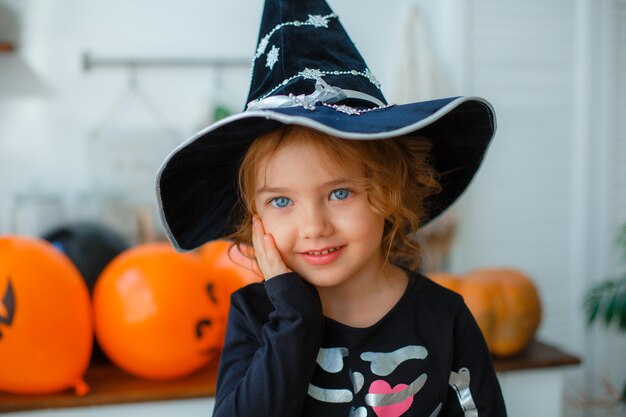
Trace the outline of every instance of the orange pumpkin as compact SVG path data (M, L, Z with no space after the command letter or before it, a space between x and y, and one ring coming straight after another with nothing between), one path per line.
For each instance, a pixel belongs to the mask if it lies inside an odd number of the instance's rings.
M471 271L464 276L457 276L445 273L433 273L430 277L433 281L462 295L467 305L477 322L486 340L492 354L502 357L514 355L524 350L531 341L537 329L541 319L541 303L537 289L530 278L518 270L510 269L484 268Z
M218 354L219 338L223 332L216 309L207 290L205 276L200 262L196 254L176 253L169 244L151 243L137 246L122 253L107 266L97 280L93 295L93 304L96 335L101 347L110 360L122 369L138 377L157 380L174 379L191 373L205 365Z
M251 248L243 247L246 257L230 241L217 240L205 244L199 248L198 253L203 266L208 284L212 291L212 296L218 307L223 331L220 337L220 349L223 345L231 294L238 289L251 283L263 281L263 277L255 261L249 258L252 252Z

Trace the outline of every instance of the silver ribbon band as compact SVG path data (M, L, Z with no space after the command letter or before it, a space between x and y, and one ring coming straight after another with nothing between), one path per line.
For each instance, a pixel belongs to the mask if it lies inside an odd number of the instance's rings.
M320 77L316 77L315 91L311 94L307 95L303 94L297 95L279 95L271 96L258 100L251 101L247 106L247 111L267 109L294 107L303 107L309 110L314 110L316 102L330 104L349 98L359 99L370 102L380 107L384 107L386 105L375 97L358 91L343 89L328 84Z

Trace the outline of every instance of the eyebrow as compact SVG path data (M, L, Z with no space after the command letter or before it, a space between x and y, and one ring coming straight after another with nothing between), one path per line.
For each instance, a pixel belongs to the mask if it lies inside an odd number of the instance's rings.
M289 188L277 187L271 187L263 186L255 191L256 194L265 193L283 193L289 191ZM346 184L352 183L353 181L349 179L345 178L339 178L334 180L322 184L321 187L325 188L327 187Z

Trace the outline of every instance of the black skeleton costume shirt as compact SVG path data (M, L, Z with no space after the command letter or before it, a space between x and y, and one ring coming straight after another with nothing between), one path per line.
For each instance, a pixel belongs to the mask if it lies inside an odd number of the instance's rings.
M320 300L315 289L294 273L287 273L258 284L252 284L237 291L232 295L226 339L220 363L214 417L310 417L384 417L417 416L499 417L506 416L505 406L490 354L479 328L459 295L442 287L417 273L411 273L406 291L396 305L378 323L366 328L353 328L323 317Z

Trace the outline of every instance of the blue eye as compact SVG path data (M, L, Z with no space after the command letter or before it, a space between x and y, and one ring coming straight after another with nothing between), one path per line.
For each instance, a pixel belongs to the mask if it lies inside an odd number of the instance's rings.
M351 193L351 191L347 189L339 189L332 191L330 196L331 200L345 200Z
M278 198L273 198L270 202L271 205L277 208L284 208L290 205L291 205L291 201L289 198L285 197L276 197Z

